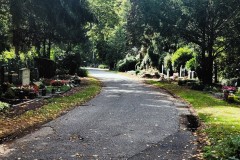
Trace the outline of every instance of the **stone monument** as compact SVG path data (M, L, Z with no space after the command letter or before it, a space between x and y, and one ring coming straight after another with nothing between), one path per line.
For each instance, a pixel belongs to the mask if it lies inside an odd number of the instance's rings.
M23 68L19 70L19 78L21 82L22 85L29 85L30 83L30 70L26 68Z

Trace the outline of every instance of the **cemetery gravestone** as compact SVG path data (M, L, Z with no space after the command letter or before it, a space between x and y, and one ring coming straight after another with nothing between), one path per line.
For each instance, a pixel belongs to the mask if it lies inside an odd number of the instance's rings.
M189 70L188 73L188 79L191 79L191 72L193 71Z
M3 84L3 83L8 81L8 77L7 74L8 76L7 69L7 65L2 65L1 68L1 84Z
M167 78L170 78L170 69L168 69L167 72Z
M26 68L22 68L21 70L20 68L20 75L19 73L20 77L21 78L19 78L23 86L24 85L29 85L30 83L30 70Z
M195 71L192 71L192 75L191 78L194 79L195 79Z
M9 82L15 84L18 82L18 74L13 71L11 71L11 73L9 75Z

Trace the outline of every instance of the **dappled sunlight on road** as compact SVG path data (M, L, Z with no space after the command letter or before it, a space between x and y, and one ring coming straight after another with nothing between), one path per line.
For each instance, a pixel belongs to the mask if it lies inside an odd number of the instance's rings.
M4 156L2 157L8 156L8 154L12 151L14 151L14 149L11 149L7 147L8 146L3 144L1 145L0 146L0 156Z

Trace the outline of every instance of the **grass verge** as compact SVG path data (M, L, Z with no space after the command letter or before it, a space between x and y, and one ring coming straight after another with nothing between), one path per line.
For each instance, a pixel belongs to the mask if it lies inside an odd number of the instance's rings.
M40 108L36 110L32 110L28 111L23 114L13 118L10 118L2 116L0 118L0 140L3 141L8 137L12 137L16 136L20 134L25 130L31 128L35 126L38 126L56 118L77 106L82 104L89 100L95 96L99 93L101 89L101 85L100 82L95 79L92 78L88 78L88 84L80 91L72 95L64 97L59 98L55 98L49 99L49 103Z
M188 88L165 82L147 81L147 83L163 88L171 92L189 102L198 114L200 119L205 125L204 129L200 130L198 134L202 134L206 133L208 138L207 138L206 142L208 142L203 149L203 157L206 159L236 159L240 159L240 135L239 137L240 131L240 106L235 104L230 104L224 101L215 98L211 95L207 93L188 89Z

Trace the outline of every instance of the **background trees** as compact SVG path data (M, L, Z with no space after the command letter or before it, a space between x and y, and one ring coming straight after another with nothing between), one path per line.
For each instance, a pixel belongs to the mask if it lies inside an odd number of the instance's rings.
M97 22L95 23L90 23L88 26L89 32L88 30L88 35L90 40L92 44L92 50L95 58L96 58L102 63L106 63L111 67L109 68L114 68L118 60L124 57L126 50L126 23L127 15L129 11L131 6L129 0L111 0L107 1L101 0L89 0L91 10Z
M214 81L212 78L214 74L217 81L217 75L222 78L239 77L239 57L240 27L239 23L240 17L240 3L236 0L197 0L193 1L185 0L107 0L53 0L49 1L45 0L0 0L0 51L3 57L13 57L12 54L17 57L18 61L22 60L22 54L28 56L30 52L36 56L59 61L66 54L74 52L82 57L80 59L90 63L106 63L111 69L116 68L118 61L126 57L135 57L137 64L135 67L143 68L147 64L156 69L161 70L163 64L169 68L167 69L179 71L179 66L174 68L174 61L166 64L165 59L169 59L176 51L186 46L195 52L194 57L185 59L184 62L189 69L196 69L201 81L206 84L210 84Z
M213 63L217 64L218 59L221 58L221 53L225 52L225 54L234 54L235 52L228 50L233 47L232 44L236 44L239 38L238 29L235 27L238 26L240 10L238 1L234 0L228 1L220 0L202 0L192 1L186 0L156 1L152 0L146 1L131 0L135 7L131 13L135 13L138 8L138 18L135 18L136 22L137 26L142 26L144 27L149 26L152 28L152 32L160 33L161 37L160 43L161 49L168 52L172 52L171 49L175 50L177 48L170 48L174 45L180 47L182 42L186 44L195 44L194 50L196 50L198 61L200 66L198 72L204 84L211 84L213 75ZM151 47L151 43L147 42L147 47ZM143 28L139 29L139 33L143 32ZM139 43L146 44L146 40ZM133 35L137 31L132 31Z
M85 31L84 27L87 22L93 21L93 17L91 13L88 8L88 2L84 0L85 1L71 0L54 0L50 1L44 0L40 1L36 0L24 0L26 1L19 0L17 1L11 0L7 1L2 1L0 11L1 9L1 23L0 27L1 31L1 36L2 50L6 49L7 45L7 41L14 48L16 56L19 57L20 52L26 53L34 46L38 55L49 59L51 57L51 53L52 47L56 46L56 45L60 46L63 44L67 46L67 52L71 50L73 46L80 44L86 40Z

